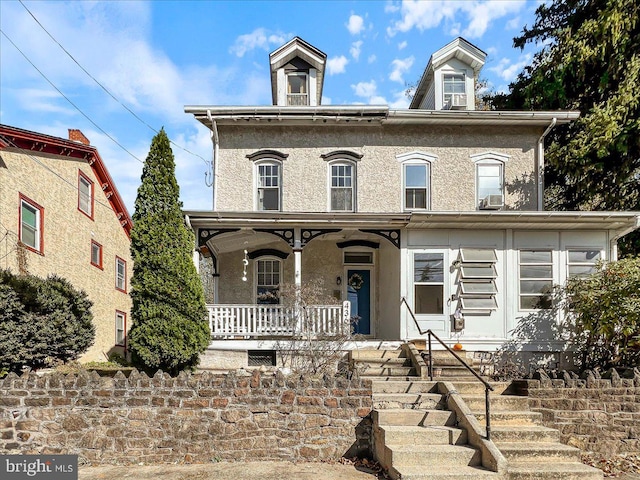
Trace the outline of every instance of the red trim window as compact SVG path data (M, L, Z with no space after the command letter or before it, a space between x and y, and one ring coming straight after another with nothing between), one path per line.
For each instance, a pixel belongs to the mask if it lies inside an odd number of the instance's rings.
M40 254L44 254L44 237L43 233L44 219L44 208L24 195L19 194L20 203L19 210L19 241L30 250Z
M126 261L121 258L116 256L115 265L115 287L116 289L125 293L127 292L126 283Z
M126 313L121 311L116 310L115 317L115 346L122 346L126 348Z
M80 170L78 172L78 210L80 211L93 220L94 204L94 182Z
M103 269L103 252L102 245L92 240L91 243L91 264L96 267Z

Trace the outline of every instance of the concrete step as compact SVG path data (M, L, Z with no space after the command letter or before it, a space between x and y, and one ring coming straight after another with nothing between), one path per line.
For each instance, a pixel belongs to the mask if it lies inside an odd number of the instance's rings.
M546 462L517 462L509 461L508 472L508 480L603 480L603 471L578 462L572 463L550 461Z
M459 394L471 394L484 395L485 389L484 385L476 379L463 378L465 379L442 379L438 381L448 381L453 383ZM490 391L491 396L501 395L503 393L509 388L511 382L489 382L494 389L494 391Z
M497 412L491 411L491 424L492 428L495 426L518 425L540 425L542 422L542 414L538 412L524 411L499 411ZM484 411L473 411L474 414L481 425L484 425L486 416Z
M371 377L383 376L398 377L415 376L416 374L415 368L411 367L377 367L373 366L363 370L359 370L359 375L362 377Z
M467 444L467 435L466 431L458 428L445 426L405 426L386 425L375 428L376 442L380 441L384 444L409 445L429 445L438 444L461 445Z
M372 391L374 395L378 393L437 393L437 382L433 381L429 381L413 380L409 381L396 379L388 377L372 379Z
M543 463L544 461L561 462L580 462L580 449L557 442L498 442L494 441L497 447L508 461L514 460L520 462Z
M398 409L402 408L411 409L435 409L442 408L442 395L437 393L373 393L373 408L379 409L384 408L393 408Z
M560 434L558 430L536 425L524 425L496 426L491 426L491 439L495 442L560 442Z
M373 410L372 416L374 425L384 426L391 425L402 426L406 425L411 426L453 426L456 421L456 414L447 410L419 410L397 409L381 409L379 410Z
M453 468L468 465L472 466L481 464L481 452L468 446L456 445L431 445L427 446L417 445L400 445L390 444L385 446L385 462L382 464L391 465L403 464L408 465L422 465L427 466L435 471L439 468Z
M401 366L412 366L410 359L404 358L378 358L375 359L358 360L354 362L354 365L360 368L375 367L381 367L386 366L390 367Z
M529 410L528 401L528 397L505 395L490 395L490 407L492 412L496 411L511 411L520 410L527 411ZM485 395L467 394L462 394L462 398L471 410L482 410L485 406Z
M359 350L350 350L350 358L354 360L384 359L406 357L402 349L393 350L373 349L361 349Z
M461 465L451 468L442 468L435 469L429 466L421 465L407 465L402 464L398 465L394 465L388 472L391 478L395 480L466 480L483 479L489 479L498 478L498 474L485 469L479 466L465 466Z

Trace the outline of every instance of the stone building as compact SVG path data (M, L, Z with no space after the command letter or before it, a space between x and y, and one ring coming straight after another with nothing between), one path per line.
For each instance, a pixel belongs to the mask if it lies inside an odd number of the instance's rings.
M0 267L15 272L25 272L42 277L55 274L68 280L73 286L86 292L93 303L92 311L96 328L95 344L82 356L81 361L105 361L111 353L124 354L131 304L128 289L133 267L129 249L130 241L131 218L105 165L97 150L79 130L69 130L69 139L59 138L0 124Z
M276 292L281 283L300 285L319 278L335 303L318 307L318 329L340 328L339 318L358 318L354 331L374 344L424 338L428 328L449 343L462 342L468 351L493 352L512 338L510 333L524 318L548 316L549 291L572 275L591 273L599 260L617 259L617 239L638 227L638 212L556 212L543 210L544 140L553 127L579 118L577 111L475 111L475 82L487 54L460 37L432 55L408 109L392 109L385 105L321 105L326 54L297 37L270 54L272 106L185 106L185 111L211 130L213 145L213 210L185 212L196 234L199 251L211 259L209 312L213 336L212 347L245 352L274 349L272 338L286 333ZM556 319L545 319L523 350L549 353L548 359L558 361L565 345L552 334Z

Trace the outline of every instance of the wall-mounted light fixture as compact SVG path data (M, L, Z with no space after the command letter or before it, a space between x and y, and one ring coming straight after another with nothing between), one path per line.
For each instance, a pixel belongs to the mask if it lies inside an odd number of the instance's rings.
M339 275L336 279L336 283L337 285L341 285L342 281L341 277Z

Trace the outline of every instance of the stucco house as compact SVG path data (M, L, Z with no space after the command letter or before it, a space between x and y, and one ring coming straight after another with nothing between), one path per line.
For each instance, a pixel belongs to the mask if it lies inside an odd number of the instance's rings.
M408 110L372 105L323 106L321 102L327 55L298 37L269 54L273 104L268 106L185 106L185 111L211 130L213 149L213 210L184 212L196 234L198 250L212 262L206 280L213 283L209 309L214 348L247 351L275 348L271 340L280 328L272 293L283 283L302 285L312 279L323 279L327 293L335 297L335 306L322 306L325 328L332 328L337 317L359 317L354 330L371 343L394 342L423 338L428 328L450 344L460 340L468 351L493 352L506 342L521 318L546 310L548 291L571 275L590 273L599 260L616 260L618 238L639 227L638 212L555 212L543 210L544 140L553 127L579 118L576 111L475 111L475 81L487 54L460 37L432 54ZM540 331L522 349L531 352L548 352L558 360L564 344Z
M130 241L131 218L105 165L97 150L79 130L69 129L69 140L0 124L0 267L15 272L27 272L44 278L50 274L55 274L68 280L77 288L85 291L93 303L92 309L96 330L95 344L81 357L80 361L105 361L112 352L124 356L131 304L128 289L133 267L129 249Z

